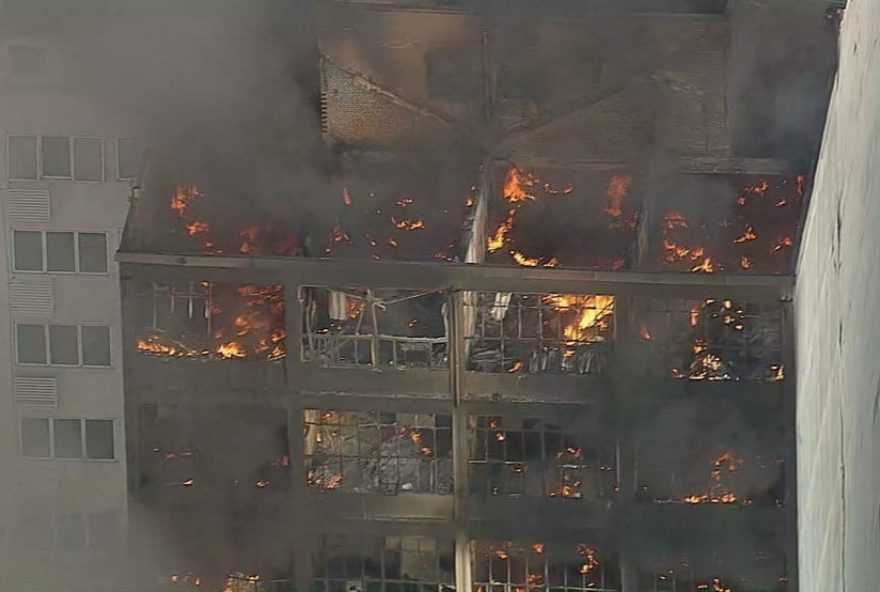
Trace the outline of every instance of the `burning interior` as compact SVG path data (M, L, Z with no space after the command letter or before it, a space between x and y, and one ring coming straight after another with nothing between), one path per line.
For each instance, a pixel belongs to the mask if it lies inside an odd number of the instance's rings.
M468 421L469 433L469 475L472 493L483 498L498 496L513 498L526 497L546 497L577 500L610 498L616 493L617 487L614 447L609 445L606 439L583 433L573 433L576 428L570 425L567 431L561 423L534 418L471 416Z
M308 485L323 490L336 490L355 492L376 492L388 495L400 493L427 493L451 496L453 477L451 419L448 415L336 411L308 409L305 413L304 451Z
M230 591L251 590L533 592L546 591L760 592L785 589L794 575L795 496L790 275L810 180L803 161L736 146L733 96L744 94L727 71L730 24L717 14L540 20L491 19L449 8L400 11L387 2L378 10L334 2L345 18L321 31L322 118L335 150L319 173L292 182L155 165L129 215L122 252L126 329L126 389L138 452L130 463L139 500L171 501L168 520L191 538L172 567L184 586L209 573ZM574 68L537 68L531 55L588 56ZM184 380L171 390L155 385L168 376ZM260 530L244 524L251 509L260 517ZM207 550L204 538L224 542ZM640 59L623 58L635 46Z
M619 590L619 575L616 570L614 558L602 553L595 547L585 543L564 544L553 542L515 542L511 541L493 542L477 541L473 547L473 591L478 592L514 592L518 590L560 590L583 592L590 590Z

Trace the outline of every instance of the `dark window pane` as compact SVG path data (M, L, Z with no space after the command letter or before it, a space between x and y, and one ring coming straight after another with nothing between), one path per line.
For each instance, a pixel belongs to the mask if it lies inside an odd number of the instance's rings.
M48 419L25 418L21 420L21 432L22 454L27 457L46 458L50 457L49 423Z
M144 153L143 147L139 141L132 139L119 139L117 143L118 175L119 179L132 179L138 176L143 165Z
M74 234L69 232L48 232L46 236L47 266L47 270L51 272L56 272L75 271Z
M81 421L77 419L54 419L54 456L57 458L82 458L82 444Z
M40 232L18 231L13 231L14 253L14 269L20 271L43 271L42 236Z
M86 536L84 520L82 515L78 514L64 514L57 515L55 520L56 528L57 543L59 548L70 551L77 551L84 550L86 546Z
M99 138L74 138L74 178L78 180L93 181L103 181L103 141Z
M65 137L42 137L42 175L48 177L61 177L68 178L71 176L70 163L70 149L69 138Z
M75 365L79 364L77 326L71 326L51 325L49 329L50 363L54 364L71 365Z
M14 76L21 76L34 77L45 76L48 72L45 48L28 46L10 46L9 49L12 72Z
M109 366L111 362L110 355L110 338L109 327L99 326L84 326L82 329L83 364L93 366Z
M46 348L45 327L41 325L33 325L19 324L16 328L16 338L18 358L19 363L30 364L46 364Z
M15 179L37 179L37 138L34 136L10 136L8 140L9 159L9 177Z
M114 459L114 447L113 424L113 420L86 420L86 457L92 459Z
M81 233L78 235L79 251L79 269L81 272L102 273L106 272L108 268L107 263L107 242L106 235L102 233Z
M88 519L89 529L89 547L95 549L114 549L117 543L117 525L116 514L112 513L91 514Z

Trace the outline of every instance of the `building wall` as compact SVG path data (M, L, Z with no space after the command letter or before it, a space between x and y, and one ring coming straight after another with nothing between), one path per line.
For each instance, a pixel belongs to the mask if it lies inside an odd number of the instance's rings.
M90 526L90 515L111 515L117 526L108 528L117 543L122 541L126 517L125 459L119 290L118 271L113 259L128 206L130 181L117 179L116 140L137 135L126 117L71 86L74 52L47 36L6 34L0 44L0 222L0 467L4 476L0 490L0 506L5 515L0 516L0 565L5 583L15 582L23 589L51 587L52 580L70 582L75 573L94 573L96 565L106 565L111 548L88 550L98 537L97 520ZM11 180L7 137L12 135L103 138L103 181L49 180ZM110 367L25 366L17 363L15 325L22 322L33 324L98 325L110 327ZM108 272L95 274L22 272L14 270L13 230L107 233ZM20 442L20 421L23 417L113 420L115 454L112 460L24 458ZM28 75L17 73L12 57L16 47L27 46L45 52L45 72ZM55 400L44 390L40 399L23 397L22 379L55 379ZM85 549L77 549L80 540L63 542L65 514L85 525ZM41 540L33 545L22 543L28 532ZM0 29L16 26L0 21ZM29 381L46 387L46 381Z
M798 384L798 462L801 591L838 590L861 591L876 590L880 571L880 368L877 362L877 345L880 341L880 310L877 305L880 275L877 271L880 243L876 225L880 219L880 170L880 8L880 4L864 0L852 0L844 18L840 41L840 67L833 95L802 247L796 295Z

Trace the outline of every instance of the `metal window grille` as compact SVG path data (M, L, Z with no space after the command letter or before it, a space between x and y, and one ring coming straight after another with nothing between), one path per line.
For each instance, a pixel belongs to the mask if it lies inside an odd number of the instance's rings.
M614 563L600 556L595 548L583 543L568 545L551 545L540 542L525 543L513 542L489 542L477 541L473 547L473 592L520 592L525 590L536 591L582 591L613 590L618 587Z
M144 332L138 343L138 349L145 353L168 357L259 358L275 360L285 356L284 294L282 285L267 285L216 283L204 281L152 283L140 295Z
M443 592L454 590L454 550L452 541L415 536L356 537L338 536L325 536L320 551L315 560L315 577L311 588L312 592L384 592L388 591Z
M304 411L305 434L304 447L307 460L307 479L311 486L327 490L336 489L357 492L377 492L393 495L399 493L428 493L446 495L452 494L452 447L451 418L447 415L413 414L378 412L352 412L310 409Z
M303 353L305 361L314 361L326 366L345 367L355 366L444 368L448 366L446 304L444 295L437 292L415 292L409 291L306 288L302 293L304 314L303 323Z
M468 329L469 369L489 373L510 372L581 374L597 374L603 372L608 364L610 349L613 341L615 297L602 295L480 293L465 299L466 319L471 325Z
M561 425L537 419L505 418L472 415L469 419L469 461L472 492L476 495L518 497L522 496L535 497L545 496L572 499L593 499L607 497L613 494L616 478L613 452L597 442L590 442L585 438L566 432Z
M653 373L691 380L744 380L777 381L783 379L781 314L778 303L762 302L739 302L721 297L703 300L650 300L644 304L644 315L638 327L641 339L642 356Z

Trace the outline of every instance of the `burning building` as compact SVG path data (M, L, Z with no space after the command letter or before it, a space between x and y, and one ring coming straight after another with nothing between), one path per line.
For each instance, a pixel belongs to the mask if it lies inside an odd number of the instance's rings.
M792 295L794 254L811 181L811 161L821 123L794 148L771 125L759 131L747 116L757 74L738 71L750 17L729 10L726 2L644 2L514 5L508 13L478 2L325 2L317 8L315 23L323 136L330 148L324 179L285 201L283 210L264 211L235 187L173 159L154 158L135 197L118 257L122 275L129 488L138 513L165 542L168 553L154 550L163 587L240 590L477 590L761 591L797 589ZM811 49L828 64L805 95L823 97L835 22L819 14L815 27L829 42ZM767 86L772 94L793 83L794 73Z

